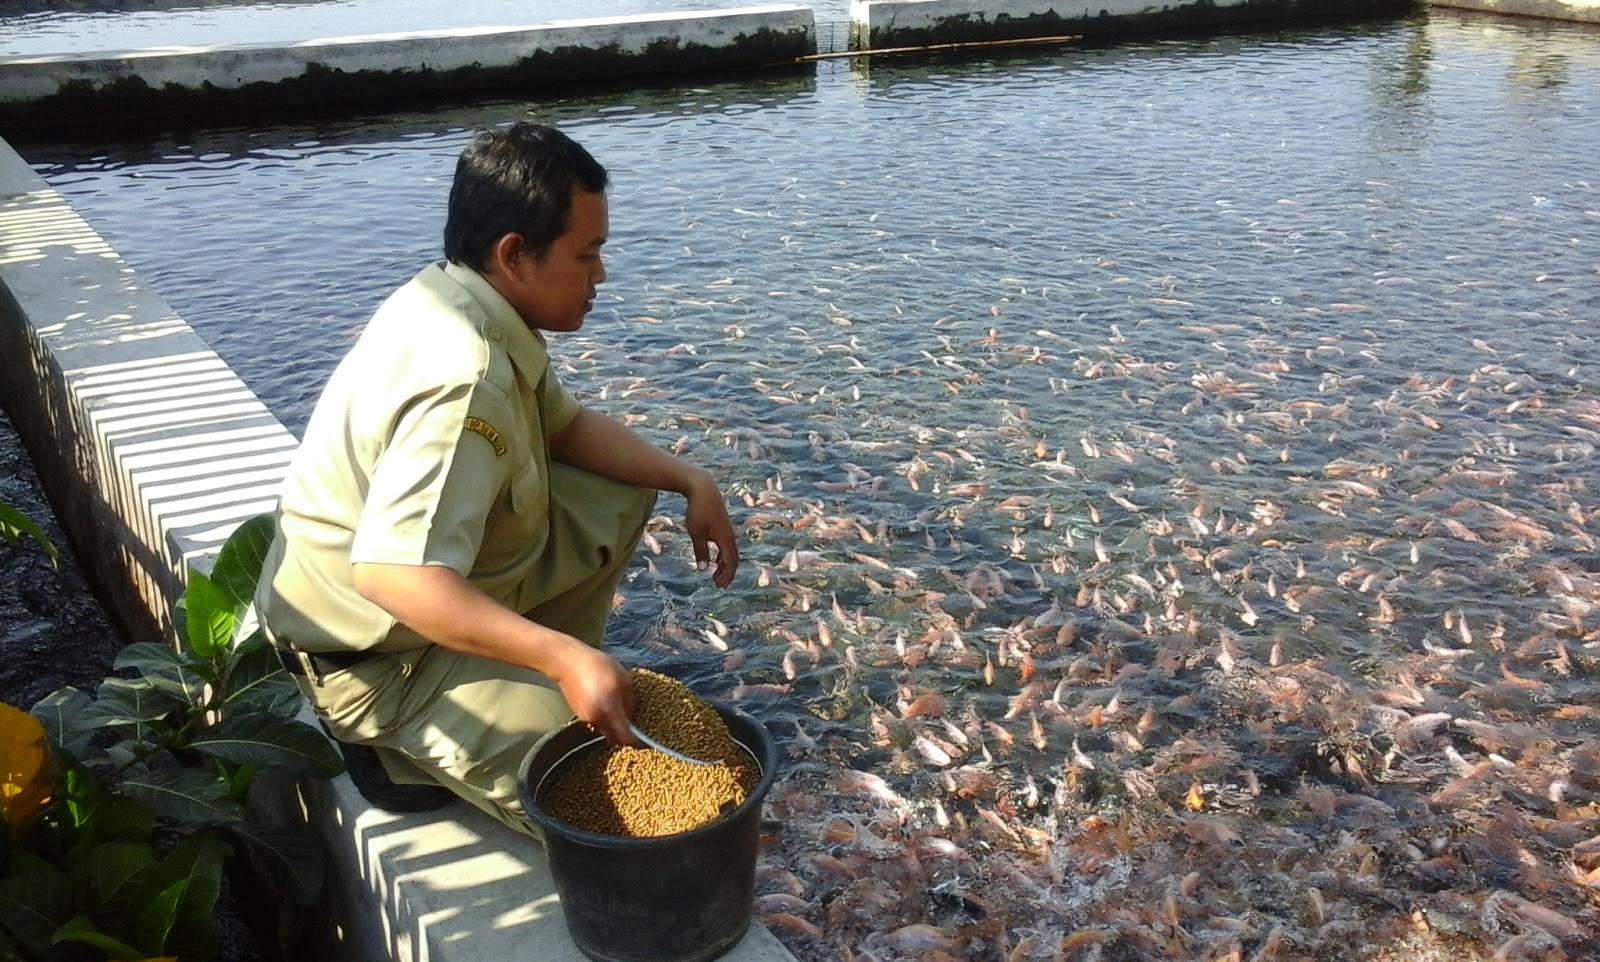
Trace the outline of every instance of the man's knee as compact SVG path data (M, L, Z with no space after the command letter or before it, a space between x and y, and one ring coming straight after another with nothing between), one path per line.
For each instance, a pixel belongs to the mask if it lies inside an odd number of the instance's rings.
M659 493L654 489L624 483L569 465L553 461L551 469L552 524L566 527L572 535L619 551L631 551L645 524L653 514Z

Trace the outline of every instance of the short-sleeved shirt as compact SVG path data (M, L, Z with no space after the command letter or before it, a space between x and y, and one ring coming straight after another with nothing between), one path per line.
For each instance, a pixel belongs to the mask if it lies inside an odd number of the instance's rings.
M548 441L575 417L580 407L551 372L545 343L480 274L461 266L440 261L427 267L385 301L330 379L314 410L282 491L279 527L257 594L257 610L277 643L310 652L377 649L400 651L424 646L426 641L355 591L352 564L444 565L460 573L501 604L519 611L527 577L548 538L550 515Z

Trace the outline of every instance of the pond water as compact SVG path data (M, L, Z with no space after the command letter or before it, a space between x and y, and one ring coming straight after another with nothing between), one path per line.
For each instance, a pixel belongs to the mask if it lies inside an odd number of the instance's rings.
M0 57L160 47L300 42L307 39L478 27L521 26L553 21L701 10L726 10L765 5L747 0L557 0L532 4L524 0L476 0L442 4L434 0L256 0L76 0L66 3L37 0L8 0L0 6ZM811 5L819 23L848 21L848 0L825 0Z
M735 589L720 593L692 575L680 529L657 522L627 584L618 626L629 659L667 667L705 692L745 703L782 736L794 769L772 801L786 836L762 855L762 916L802 958L1085 958L1226 957L1228 951L1323 958L1486 958L1508 939L1569 944L1597 920L1566 860L1600 825L1600 583L1592 480L1600 469L1595 323L1600 312L1600 47L1583 28L1435 13L1371 24L1034 51L1002 58L825 65L813 76L286 127L218 129L141 144L22 144L24 153L298 432L327 373L381 298L435 253L452 161L474 127L528 116L562 124L614 172L609 279L584 330L554 344L564 384L719 475L732 493L747 559Z

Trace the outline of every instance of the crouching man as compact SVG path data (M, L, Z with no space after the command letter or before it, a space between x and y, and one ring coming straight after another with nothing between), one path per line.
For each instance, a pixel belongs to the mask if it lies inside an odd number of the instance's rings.
M523 123L478 135L460 157L449 199L443 260L429 265L386 300L330 379L312 415L283 491L278 526L256 599L260 619L307 698L346 752L352 777L370 802L392 810L432 809L458 795L521 831L533 831L522 812L515 781L520 762L537 738L576 715L616 744L637 744L627 727L633 696L627 672L600 648L614 592L660 490L686 497L685 525L698 563L720 588L729 586L738 566L738 549L723 496L710 474L659 449L617 421L579 405L552 372L544 333L578 331L605 276L601 252L608 235L607 172L581 146L553 128Z

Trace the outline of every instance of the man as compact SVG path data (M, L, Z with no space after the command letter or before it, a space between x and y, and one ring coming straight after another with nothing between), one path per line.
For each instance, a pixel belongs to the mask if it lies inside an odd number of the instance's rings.
M601 252L608 235L607 172L583 148L553 128L524 123L478 135L458 160L445 226L445 260L432 264L387 299L331 378L313 413L283 490L278 527L256 599L260 617L308 699L345 750L356 784L373 803L399 811L440 805L439 787L408 784L431 779L522 831L533 832L517 800L516 771L534 740L576 715L614 743L637 745L627 725L633 696L626 670L599 649L614 591L661 489L686 496L685 524L698 565L726 588L738 569L738 548L722 494L710 474L655 447L617 421L579 405L551 372L543 333L579 330L605 275Z

